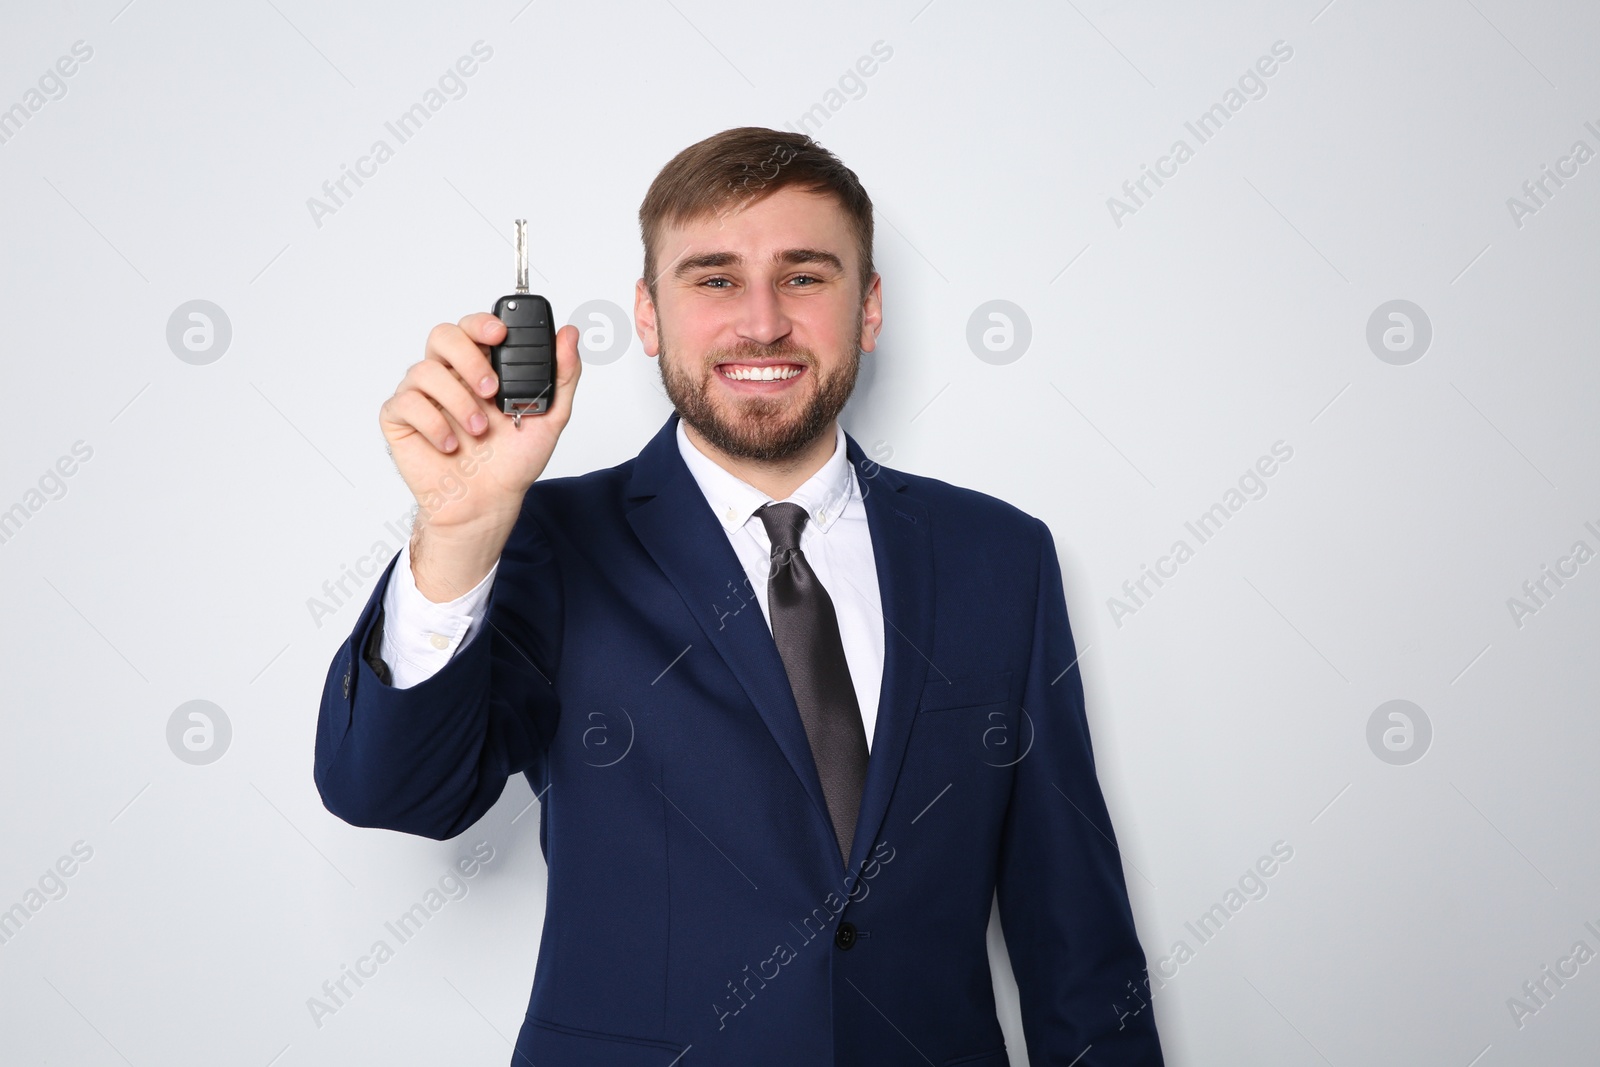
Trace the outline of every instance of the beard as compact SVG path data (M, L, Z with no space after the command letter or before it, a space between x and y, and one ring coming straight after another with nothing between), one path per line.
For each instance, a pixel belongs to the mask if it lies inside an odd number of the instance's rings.
M700 369L679 365L669 356L664 339L657 357L663 386L680 418L723 453L742 459L762 462L783 461L799 454L831 426L852 394L860 370L861 352L854 343L837 369L824 375L814 354L785 338L773 345L746 344L708 353ZM713 398L715 364L751 359L786 360L806 367L803 376L817 380L808 397L802 403L786 396L751 395L734 398L725 411ZM862 314L858 308L853 338L860 338Z

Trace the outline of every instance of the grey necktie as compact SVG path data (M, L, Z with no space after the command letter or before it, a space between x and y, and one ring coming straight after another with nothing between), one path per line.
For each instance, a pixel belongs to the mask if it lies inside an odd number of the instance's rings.
M847 664L833 602L800 550L798 542L808 514L798 503L786 502L765 505L757 511L773 545L767 595L773 634L807 735L844 862L848 862L865 779L869 753L861 713Z

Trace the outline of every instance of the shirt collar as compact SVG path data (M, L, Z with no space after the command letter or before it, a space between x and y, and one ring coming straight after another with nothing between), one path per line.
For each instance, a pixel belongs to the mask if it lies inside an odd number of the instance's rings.
M676 438L680 453L721 525L730 533L743 527L759 508L774 501L771 497L725 469L699 450L688 438L680 417L676 429ZM826 532L855 497L856 483L846 453L847 445L844 431L836 419L834 450L822 467L786 499L801 505L808 513L808 523Z

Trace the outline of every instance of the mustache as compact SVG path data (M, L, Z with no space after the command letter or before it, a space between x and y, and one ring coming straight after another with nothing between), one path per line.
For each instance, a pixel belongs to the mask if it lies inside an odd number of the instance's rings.
M761 360L785 360L813 367L817 361L811 351L791 342L785 341L772 345L746 344L714 351L708 354L706 364L709 369L720 363Z

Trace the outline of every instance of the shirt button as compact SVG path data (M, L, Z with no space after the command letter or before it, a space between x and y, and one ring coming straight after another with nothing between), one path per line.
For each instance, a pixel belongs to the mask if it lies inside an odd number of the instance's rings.
M725 518L729 523L736 521L737 517L737 512L731 506L725 510Z
M441 634L435 633L429 635L430 642L435 649L443 650L448 648L449 644L449 638Z

